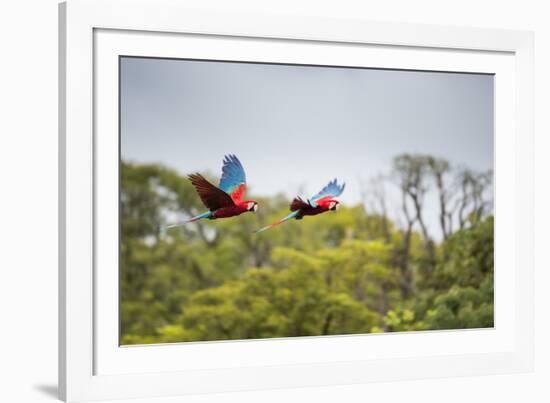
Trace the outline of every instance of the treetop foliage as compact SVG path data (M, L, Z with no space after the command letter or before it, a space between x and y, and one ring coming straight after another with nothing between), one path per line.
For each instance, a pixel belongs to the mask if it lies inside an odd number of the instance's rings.
M287 214L289 201L284 195L269 198L257 198L261 207L257 214L245 214L232 219L195 222L165 231L165 225L206 211L188 179L166 167L122 162L120 271L122 344L133 344L346 334L493 327L493 219L487 196L492 173L476 173L470 170L454 170L447 161L429 156L402 155L395 158L392 172L370 188L376 207L369 208L369 203L342 208L338 211L291 222L260 234L254 234L255 230ZM424 222L424 196L430 189L438 193L442 240L436 243ZM401 217L392 219L387 212L387 202L381 187L396 185L402 196Z

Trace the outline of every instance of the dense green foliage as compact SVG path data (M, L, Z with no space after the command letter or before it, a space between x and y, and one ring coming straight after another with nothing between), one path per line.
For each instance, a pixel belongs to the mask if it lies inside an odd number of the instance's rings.
M287 214L289 201L283 196L259 200L260 208L257 214L247 213L232 219L196 222L168 231L162 229L166 224L205 211L189 180L162 166L123 163L121 202L121 289L122 343L127 344L381 332L488 327L493 326L493 220L491 216L471 214L461 228L446 235L444 240L438 243L432 241L421 231L399 228L384 214L367 212L362 205L288 223L256 235L255 230Z

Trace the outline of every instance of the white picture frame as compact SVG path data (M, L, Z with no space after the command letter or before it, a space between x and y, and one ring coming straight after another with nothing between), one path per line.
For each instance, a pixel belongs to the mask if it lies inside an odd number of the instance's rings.
M59 389L62 398L68 401L177 395L272 388L345 384L449 376L525 372L533 369L533 208L533 131L533 36L528 32L309 18L205 12L188 9L170 0L72 0L60 5L60 86L59 197L60 201L59 350ZM495 158L496 164L495 329L326 337L126 347L118 346L118 301L116 273L117 204L112 205L114 191L118 192L118 137L113 134L117 129L118 57L123 54L160 57L185 57L307 64L320 64L495 73Z

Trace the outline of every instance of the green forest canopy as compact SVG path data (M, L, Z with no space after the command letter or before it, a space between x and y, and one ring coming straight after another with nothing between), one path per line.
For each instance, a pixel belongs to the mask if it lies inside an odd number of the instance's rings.
M121 309L121 344L133 344L385 332L493 327L493 218L485 194L490 187L491 172L477 173L465 169L456 170L446 161L429 156L404 154L394 159L392 172L371 182L368 187L370 203L340 209L336 212L290 222L260 234L254 234L255 230L288 214L289 200L282 195L272 198L258 198L260 208L257 214L248 213L232 219L196 222L171 230L162 230L167 223L203 212L204 208L188 179L166 167L122 162L120 271ZM424 196L429 188L438 194L442 241L435 242L424 221ZM402 197L400 226L388 217L384 189L390 183L397 187Z

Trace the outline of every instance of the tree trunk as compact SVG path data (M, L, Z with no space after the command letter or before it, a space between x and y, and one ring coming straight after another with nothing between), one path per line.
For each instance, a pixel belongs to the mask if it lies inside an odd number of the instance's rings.
M413 276L412 269L410 263L410 244L412 232L412 225L413 224L409 223L408 227L403 237L403 244L401 254L400 269L401 273L400 286L401 294L403 299L407 299L412 293L413 289Z

